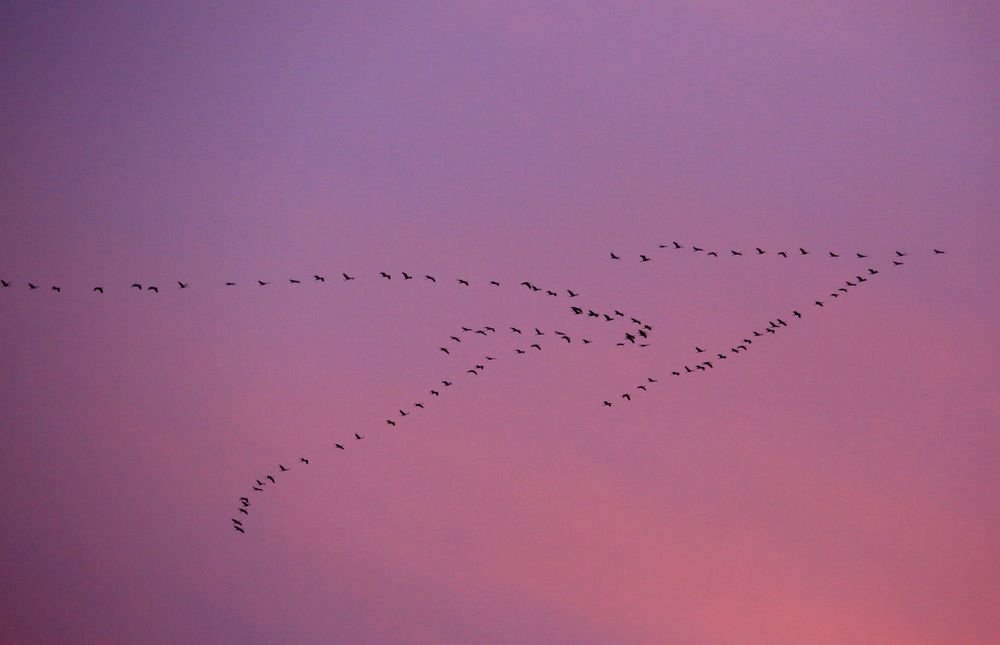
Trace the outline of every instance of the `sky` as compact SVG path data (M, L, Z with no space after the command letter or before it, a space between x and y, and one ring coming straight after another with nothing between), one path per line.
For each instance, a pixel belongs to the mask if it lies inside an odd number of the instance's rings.
M1000 171L1000 10L990 2L708 2L648 3L163 3L7 2L0 11L0 277L12 286L0 289L0 510L0 643L996 643L1000 635L1000 444L998 259ZM780 316L788 325L734 354L732 347ZM624 341L633 316L652 327L646 348ZM721 352L712 368L671 375ZM619 318L573 316L574 304ZM251 491L269 473L278 481Z

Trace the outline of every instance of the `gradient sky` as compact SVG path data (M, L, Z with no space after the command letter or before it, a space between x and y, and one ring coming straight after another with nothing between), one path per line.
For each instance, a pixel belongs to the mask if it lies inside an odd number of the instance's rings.
M1000 428L999 370L1000 180L1000 10L991 2L718 2L580 3L158 3L6 2L0 12L0 277L15 284L0 291L0 473L0 643L995 643L1000 641ZM579 291L586 306L632 312L656 327L649 349L616 348L618 328L570 316L567 301L512 287L522 280ZM694 346L723 347L795 307L807 315L714 372L670 381L672 366L695 361ZM592 346L547 342L543 352L516 358L511 333L467 342L451 357L436 351L460 326L553 328L594 338ZM868 266L884 267L897 248L908 261L821 310L809 304ZM310 456L254 500L246 536L228 524L253 479ZM765 247L768 256L712 259L656 247L674 239L718 249ZM453 376L449 394L391 430L383 420ZM436 273L442 284L378 280L378 271ZM627 404L616 398L651 374L667 380ZM461 372L486 352L500 358L478 378ZM815 253L782 261L773 251L800 245ZM342 453L330 447L357 431L367 436ZM330 276L326 284L286 284L315 272ZM162 286L159 295L127 289L132 281Z

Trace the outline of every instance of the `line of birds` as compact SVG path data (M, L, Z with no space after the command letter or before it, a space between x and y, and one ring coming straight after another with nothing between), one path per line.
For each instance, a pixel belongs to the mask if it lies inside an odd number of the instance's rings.
M677 250L689 248L695 253L701 252L707 257L720 257L720 252L715 250L706 251L705 247L701 247L693 244L686 245L673 241L669 244L659 244L659 248ZM729 253L721 252L721 257L741 257L745 255L755 257L767 255L768 251L760 247L754 247L753 251L730 249ZM824 254L820 252L816 254L832 258L846 258L865 259L869 258L869 254L860 252L848 253L843 253L835 251L828 251ZM772 254L784 258L805 256L815 254L802 247L797 247L797 251L790 252L783 250ZM895 266L903 264L902 258L908 256L908 252L896 250L893 256ZM639 262L650 262L653 258L646 254L638 254ZM610 260L621 260L622 256L612 251L610 255ZM932 249L933 255L943 255L945 251L936 248Z
M767 325L761 329L756 329L740 339L726 351L709 351L699 346L694 347L695 354L700 355L705 354L711 358L706 359L700 358L698 362L691 364L686 363L671 370L670 374L674 377L710 371L731 357L747 352L755 339L763 338L768 334L775 335L782 329L790 325L784 318L791 320L802 319L805 315L795 308L789 314L785 314L768 321ZM850 288L861 286L881 272L874 268L868 268L864 275L857 275L845 281L843 286L838 287L829 294L829 298L838 298L850 292ZM648 386L660 382L659 378L647 377L645 382L635 387L635 390L648 391ZM815 307L824 308L829 301L817 299L811 304ZM621 394L621 399L627 402L632 401L632 393L626 392ZM612 407L613 403L606 399L600 404L605 407ZM893 267L901 265L899 261L894 261Z
M386 425L395 428L401 420L413 414L418 410L425 410L428 406L422 401L418 401L412 404L413 410L409 411L404 407L398 408L398 417L390 417L385 420ZM264 492L266 486L277 484L277 478L274 474L270 473L256 479L251 486L252 493L259 493ZM437 398L442 396L442 391L455 385L455 380L453 376L451 379L445 378L428 390L430 396ZM495 357L484 356L482 363L474 364L462 374L480 376L485 370L490 361L499 360ZM246 496L240 496L237 512L245 516L249 516L250 498ZM236 532L245 534L246 527L242 519L231 518L232 525ZM344 443L334 442L332 450L346 451L348 447ZM278 474L288 472L292 468L278 463ZM355 432L353 440L358 441L365 439L365 435ZM306 457L299 457L299 463L309 465L311 460ZM542 348L541 343L533 343L531 347L541 352ZM541 335L546 335L537 328L534 330ZM561 332L552 332L558 336Z

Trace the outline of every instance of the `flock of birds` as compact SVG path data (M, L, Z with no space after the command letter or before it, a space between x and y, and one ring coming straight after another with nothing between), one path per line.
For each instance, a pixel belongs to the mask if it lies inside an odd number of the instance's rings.
M709 350L696 345L693 349L694 360L681 361L667 369L665 374L646 375L639 384L615 397L601 401L600 406L612 408L617 400L629 402L637 395L674 378L712 371L732 362L768 336L775 336L791 324L805 317L804 311L811 309L819 311L879 276L884 269L866 267L808 305L777 314L766 323L735 338L730 345ZM590 337L570 336L567 332L522 325L484 325L477 328L464 326L438 347L439 352L449 356L464 342L471 338L492 336L502 332L520 341L512 348L515 357L542 351L547 340L568 344L589 345L595 343ZM617 309L605 311L578 305L573 299L567 310L574 316L608 323L616 321L630 326L615 342L618 347L648 348L653 332L653 324ZM264 492L268 486L276 485L280 476L292 468L279 462L276 470L254 479L248 494L241 496L236 510L241 517L231 518L232 527L242 535L246 530L244 520L249 514L252 496ZM403 282L415 280L437 285L439 280L435 275L380 271L374 280ZM581 294L578 290L545 288L523 280L517 286L530 292L552 297L578 298ZM394 428L409 416L427 408L428 400L422 400L398 408L398 412L385 419L385 424ZM674 243L660 244L658 248L676 251L690 249L692 253L701 253L708 257L720 257L720 252L693 244ZM465 368L462 377L479 377L498 356L485 355ZM455 377L443 379L426 392L434 400L455 383ZM766 256L770 252L758 246L751 251L732 249L722 257ZM832 258L871 259L865 252L843 253L827 251L816 255ZM782 258L809 256L815 254L801 246L791 253L783 250L770 254ZM157 285L132 282L126 289L159 294L161 288ZM350 441L363 441L365 436L355 431L351 440L333 442L332 450L346 451ZM888 259L893 267L903 266L909 253L897 250ZM454 278L453 284L469 288L474 283L466 278ZM342 282L354 282L360 276L341 272ZM492 289L502 287L499 280L488 280L482 286ZM648 253L637 254L637 262L644 263L654 260ZM0 289L15 287L14 281L0 278ZM190 282L176 280L177 290L192 289ZM313 274L310 282L326 283L326 275ZM250 285L266 287L272 284L271 280L258 279ZM89 288L95 294L105 294L105 286L97 285ZM312 461L305 456L297 458L297 465L308 466ZM40 285L30 281L23 284L33 291L41 289ZM62 294L63 286L50 285L49 292ZM611 251L610 261L622 261L624 256ZM300 285L304 280L290 277L285 284ZM239 287L236 281L225 281L223 287ZM944 251L932 248L932 255L944 255Z

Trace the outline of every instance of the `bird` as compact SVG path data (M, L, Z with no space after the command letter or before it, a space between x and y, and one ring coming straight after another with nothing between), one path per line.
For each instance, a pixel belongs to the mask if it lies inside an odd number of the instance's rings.
M246 497L239 497L240 501L242 502L244 506L248 506L249 504L249 499Z
M535 334L539 336L544 335L545 335L544 332L541 331L537 328L535 328Z
M546 291L546 295L554 297L557 297L558 295L555 291L547 290Z
M857 259L858 258L867 258L868 256L862 253L858 252L856 254Z
M793 311L793 316L795 316L797 318L802 318L802 314L796 310L797 311Z
M236 525L242 526L242 522L240 520L233 518L231 518L231 521Z
M603 405L607 407L611 407L612 405L612 403L606 400L604 400L603 403Z
M442 384L447 387L452 385L452 382L445 380L444 381L443 379Z
M518 354L525 354L525 350L517 348L516 347L515 352Z
M402 277L403 275L404 280L411 280L412 278L413 277L405 272L401 272Z
M404 411L405 410L400 409L399 412L401 417L409 416L407 415L410 414Z
M711 251L707 253L708 256L717 257L718 257L718 253L715 251Z
M269 282L268 282L260 280L257 281L260 286L265 286L269 284Z
M308 459L304 458L305 457L300 457L299 461L304 464L308 465L309 463Z
M571 297L576 297L580 294L577 292L575 292L571 290L567 289L568 296Z
M538 344L532 344L530 347L534 348L540 351L542 349L540 345Z
M625 333L625 339L634 344L635 342L635 336L629 333Z
M895 253L897 257L903 257L907 255L907 253L896 250Z
M787 258L787 252L783 251L779 251L777 254L777 255Z
M267 475L266 478L270 480L272 484L276 483L276 482L275 478L271 475Z
M476 370L472 369L468 370L467 369L467 373L471 373L475 375L478 375L478 373Z
M434 283L436 283L436 278L430 275L424 275L425 279L430 281Z
M943 250L933 249L933 253L936 254L944 254L945 252Z
M655 383L658 382L657 379L655 379L651 377L647 377L647 382L651 383Z
M356 440L360 440L364 438L363 436L357 433L354 434Z
M414 406L419 408L424 409L425 408L424 404L417 402L419 403L415 403Z
M680 372L676 371L672 371L671 374L675 376L679 376L681 375Z
M249 514L247 510L244 508L238 508L237 510L245 515L247 515Z
M325 277L314 273L313 277L314 281L325 282Z
M829 254L830 257L836 258L840 257L838 254L832 251L830 251Z
M496 329L494 327L490 326L484 326L484 329L491 332L495 333L496 331Z
M497 287L501 286L499 282L495 280L491 280L490 283L492 285Z
M741 256L743 255L742 252L737 251L735 250L731 250L731 254L734 256Z
M10 286L10 284L8 281L4 280L0 280L0 286L1 284L3 288L6 288Z
M284 472L289 470L288 468L283 466L284 465L279 464L279 470L280 472Z
M434 396L440 396L440 394L438 391L434 390L430 390L430 394Z
M694 252L700 252L704 250L705 249L696 246L692 246L693 253Z
M599 317L599 314L592 310L588 310L588 314L586 314L590 317Z
M335 447L338 449L343 450L345 450L345 448L342 444L338 443L335 443Z
M893 263L894 266L900 266L904 264L903 262L897 261L894 260Z
M618 257L614 252L611 252L610 255L610 259L615 260L616 260L620 259L619 255Z
M159 289L155 286L148 286L147 289L147 291L151 291L155 293L158 293Z
M610 321L609 322L613 320L613 317L607 314L603 314L606 321Z
M391 279L391 275L385 272L380 272L380 276L387 279Z
M695 348L696 353L702 353L705 351L704 349L697 346Z
M130 287L131 288L135 288L141 290L142 290L142 288L141 284L137 283L133 283Z
M800 255L805 255L809 254L809 252L803 248L799 247Z
M683 248L683 245L682 245L675 241L672 242L674 249L678 249Z
M484 331L486 330L476 330L475 333L481 335L485 336L488 334Z
M460 338L459 338L455 336L450 336L450 339L455 341L456 342L461 342ZM463 330L467 330L468 329L463 327Z
M396 426L396 424L393 420L389 419L390 420L386 420L386 423L391 426Z
M255 491L259 492L263 492L263 489L256 486L252 486L252 489Z
M637 385L637 389L640 389L644 391L647 391L647 386L643 385L639 385L638 387Z
M258 479L257 478L256 482L258 486L265 486L263 485L265 484Z
M177 281L178 284L180 289L188 288L190 284L179 281Z
M301 281L297 279L289 279L289 282L293 284L301 284Z
M622 394L622 398L626 400L631 401L631 397L629 394L625 393L626 394Z
M52 291L57 292L61 292L61 288L57 286L52 286L51 289Z
M585 339L581 339L582 343L586 344L590 344L592 341L588 339L584 338Z
M234 282L226 282L225 285L228 286L236 286L236 283Z
M561 337L568 343L571 343L571 341L570 337L564 335L564 336Z
M510 327L510 328L513 333L522 334L522 331L519 329L514 327Z
M467 280L461 279L457 279L457 282L462 285L467 286L469 286L469 282Z
M440 347L439 350L445 353L450 355L450 351L446 348L444 347Z
M821 301L818 300L813 303L816 305L822 307L824 306L822 301Z
M646 262L650 261L650 258L645 255L640 255L640 261L642 262Z
M762 249L758 247L755 248L757 249L755 249L759 256L760 255L767 253Z
M356 278L350 275L346 273L342 273L342 275L344 279L344 281L354 280Z
M245 534L245 530L241 527L237 526L234 526L234 529L242 534Z

